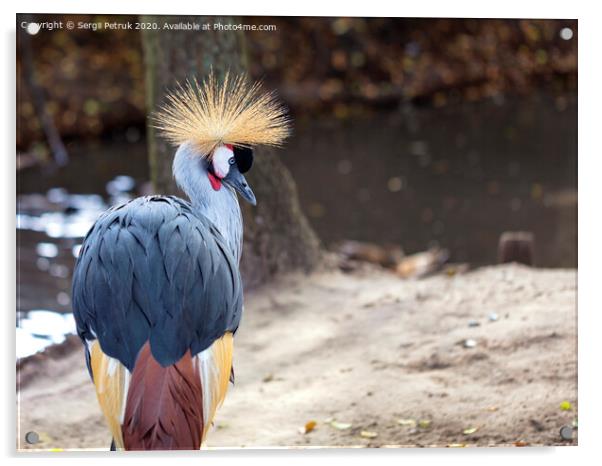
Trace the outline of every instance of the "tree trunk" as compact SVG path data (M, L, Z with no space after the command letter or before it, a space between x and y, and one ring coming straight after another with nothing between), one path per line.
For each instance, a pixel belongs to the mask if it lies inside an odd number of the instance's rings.
M261 149L256 151L255 163L252 170L246 175L257 197L258 207L253 207L243 202L243 212L245 228L244 245L241 268L246 287L258 285L278 273L296 269L310 271L320 262L320 244L300 208L294 180L275 151ZM144 29L142 34L146 71L147 107L149 112L155 109L163 100L166 91L173 88L174 84L193 77L204 78L212 67L218 78L223 76L227 70L236 74L246 70L246 61L244 33L240 31L204 31L162 30L163 22L211 24L220 21L223 25L234 22L232 18L162 16L142 16L141 21L145 23L158 23L159 29ZM158 136L157 131L149 126L147 135L151 178L156 192L166 194L179 194L172 176L171 169L175 148Z
M246 287L251 287L262 283L278 273L296 269L310 271L318 265L321 256L319 240L307 220L300 207L296 186L290 173L280 160L280 154L268 149L261 149L256 156L252 170L245 174L258 199L256 208L243 201L244 231L244 240L241 270Z

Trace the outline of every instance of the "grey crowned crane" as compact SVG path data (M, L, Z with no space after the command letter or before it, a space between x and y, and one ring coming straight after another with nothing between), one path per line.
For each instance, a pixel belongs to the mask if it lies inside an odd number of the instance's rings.
M113 437L112 448L131 450L162 449L200 449L217 408L223 402L232 374L233 336L239 324L243 307L243 295L239 266L242 249L243 225L237 194L254 206L256 198L242 174L251 168L253 160L252 147L259 145L279 146L289 133L289 122L282 107L271 93L263 93L258 83L250 85L244 76L226 77L220 82L211 74L202 84L191 80L168 95L165 104L155 115L155 126L178 148L173 161L173 174L178 185L189 196L190 202L171 196L140 197L102 213L85 238L75 268L73 280L73 308L78 333L84 344L87 367L96 389L98 401Z

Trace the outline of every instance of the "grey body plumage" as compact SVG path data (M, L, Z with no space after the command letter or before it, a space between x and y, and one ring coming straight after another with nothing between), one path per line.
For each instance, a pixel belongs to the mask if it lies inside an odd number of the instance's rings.
M73 283L73 304L78 333L85 340L98 339L106 355L116 358L131 371L141 346L148 340L154 357L164 366L177 362L189 348L194 355L203 350L227 331L235 331L240 321L242 310L242 289L237 260L229 249L227 241L211 221L194 210L192 205L178 198L169 196L152 196L139 198L109 210L100 217L85 238L75 269Z

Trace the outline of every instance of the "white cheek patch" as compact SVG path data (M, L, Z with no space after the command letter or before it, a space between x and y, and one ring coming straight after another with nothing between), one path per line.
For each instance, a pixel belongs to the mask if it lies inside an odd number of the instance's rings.
M229 160L234 155L232 150L224 146L220 146L216 148L213 154L212 161L213 168L215 173L219 178L223 178L227 176L230 167Z

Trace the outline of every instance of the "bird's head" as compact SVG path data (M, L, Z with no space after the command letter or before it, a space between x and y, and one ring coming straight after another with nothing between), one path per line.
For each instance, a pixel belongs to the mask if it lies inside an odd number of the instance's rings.
M171 142L179 146L174 163L174 175L178 183L190 196L190 191L200 191L192 184L208 182L213 192L221 192L224 184L237 192L246 200L255 206L255 197L243 174L249 170L253 162L253 146L280 146L290 132L290 123L285 109L276 99L273 93L262 93L260 83L249 83L245 75L231 77L228 72L220 82L211 72L207 79L201 83L195 80L186 82L167 95L166 103L154 116L155 127ZM203 189L204 195L210 195L212 191ZM199 180L192 173L201 175Z

